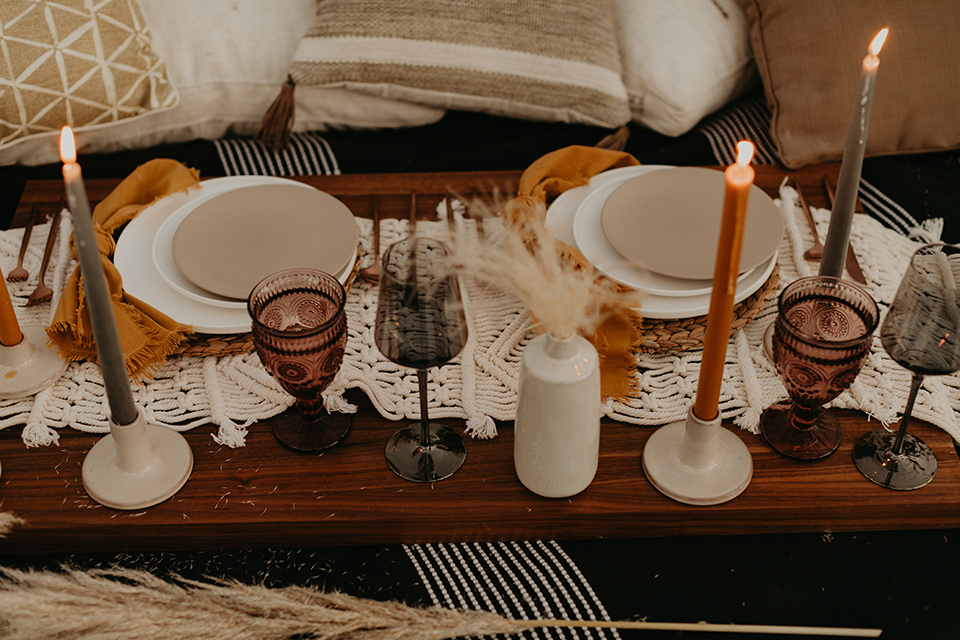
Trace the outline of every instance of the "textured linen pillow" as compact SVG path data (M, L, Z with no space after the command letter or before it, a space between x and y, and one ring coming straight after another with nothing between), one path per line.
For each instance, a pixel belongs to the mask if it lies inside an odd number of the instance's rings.
M178 100L178 94L168 79L163 62L151 50L151 38L136 0L107 0L95 3L83 0L1 0L0 5L0 46L4 63L0 68L0 147L17 144L39 134L50 140L65 123L82 131L174 107Z
M665 2L661 0L614 0L616 30L623 61L623 76L634 121L665 135L678 136L687 132L705 116L721 108L754 84L757 76L749 41L749 23L738 0L715 0L711 2Z
M753 49L772 115L771 134L783 164L793 169L811 163L841 160L862 60L873 37L884 27L891 28L882 50L866 150L868 156L929 152L960 147L960 84L957 80L957 70L960 66L960 13L956 0L873 0L867 3L860 0L742 0L750 22Z
M315 18L316 0L139 0L157 55L165 62L168 75L180 96L180 103L172 109L77 132L77 143L81 153L113 152L202 139L215 139L228 134L251 135L257 132L265 113L287 77L296 46ZM343 90L314 87L298 87L295 93L296 105L295 131L316 131L331 128L390 128L428 124L440 120L444 111ZM56 138L39 136L12 147L0 147L0 164L40 164L58 161Z
M320 0L315 23L296 49L292 73L297 85L339 87L445 109L477 111L518 118L617 127L631 120L614 28L611 0L407 0Z

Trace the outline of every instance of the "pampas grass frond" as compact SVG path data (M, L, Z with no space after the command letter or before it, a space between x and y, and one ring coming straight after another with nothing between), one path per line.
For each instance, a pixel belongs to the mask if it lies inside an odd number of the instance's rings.
M502 210L506 232L500 235L495 242L487 242L471 253L458 253L456 263L461 272L474 277L477 281L512 292L525 306L541 329L560 339L570 338L575 334L590 336L606 318L615 313L624 313L639 306L641 301L638 294L596 274L591 266L571 249L557 240L545 227L545 205L536 198L518 198L507 203ZM493 216L491 206L475 200L470 206L471 216Z
M758 625L591 620L516 620L480 610L411 607L402 603L360 598L340 593L295 586L272 589L261 585L247 585L235 581L203 582L178 578L162 579L147 572L121 568L109 570L24 571L0 568L0 636L5 640L54 640L79 638L103 640L182 640L290 640L295 637L314 640L441 640L445 638L518 633L529 628L564 627L791 634L879 637L881 629L861 629Z
M288 640L294 636L322 640L439 640L450 637L518 632L517 623L490 612L411 607L399 602L366 599L297 586L274 589L235 582L202 582L177 578L167 581L146 572L127 569L47 572L0 569L0 636L6 640L38 640L60 638L76 638L160 640L186 638L194 640Z

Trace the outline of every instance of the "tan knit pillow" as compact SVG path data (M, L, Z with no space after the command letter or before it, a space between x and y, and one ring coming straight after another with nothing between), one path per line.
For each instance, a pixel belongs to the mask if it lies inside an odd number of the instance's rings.
M58 130L66 123L80 131L175 106L178 99L177 92L167 79L163 63L152 53L150 37L136 0L5 0L0 0L0 49L3 63L0 67L0 148L34 136Z
M631 118L624 86L610 0L405 0L320 0L315 24L297 48L292 73L296 84L335 86L439 108L478 111L525 119L572 122L611 127L623 125Z
M750 21L753 50L773 117L771 133L783 163L789 168L841 159L854 101L861 62L873 37L883 27L891 28L881 53L866 151L867 156L928 152L960 147L960 83L956 77L960 62L960 9L956 0L804 0L741 0Z

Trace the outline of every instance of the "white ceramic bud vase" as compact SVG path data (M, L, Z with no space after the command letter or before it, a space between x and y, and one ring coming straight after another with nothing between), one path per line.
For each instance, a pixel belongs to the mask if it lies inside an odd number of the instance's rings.
M577 494L586 488L593 479L598 467L600 423L600 371L597 351L590 342L579 336L559 340L548 333L537 337L526 347L521 363L515 431L514 459L516 472L521 483L535 493L547 497L565 497Z

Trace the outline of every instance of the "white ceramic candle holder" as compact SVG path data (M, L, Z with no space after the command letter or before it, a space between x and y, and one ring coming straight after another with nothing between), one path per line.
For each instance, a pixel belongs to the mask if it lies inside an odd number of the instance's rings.
M82 480L87 493L96 501L108 507L123 510L135 510L155 505L173 496L186 482L192 472L193 464L192 450L186 440L180 433L165 427L146 423L142 409L138 409L138 418L130 425L118 425L110 418L110 434L98 441L88 453L82 465Z
M55 346L46 344L46 334L43 327L34 325L27 325L19 327L24 338L17 344L10 346L0 345L0 399L10 399L30 396L53 384L65 371L68 363L60 357L58 350Z
M739 437L721 426L721 416L709 421L698 419L691 405L685 421L677 422L659 428L646 443L642 456L643 468L651 484L663 494L679 502L694 505L711 505L726 502L741 494L752 478L753 467L751 454Z

